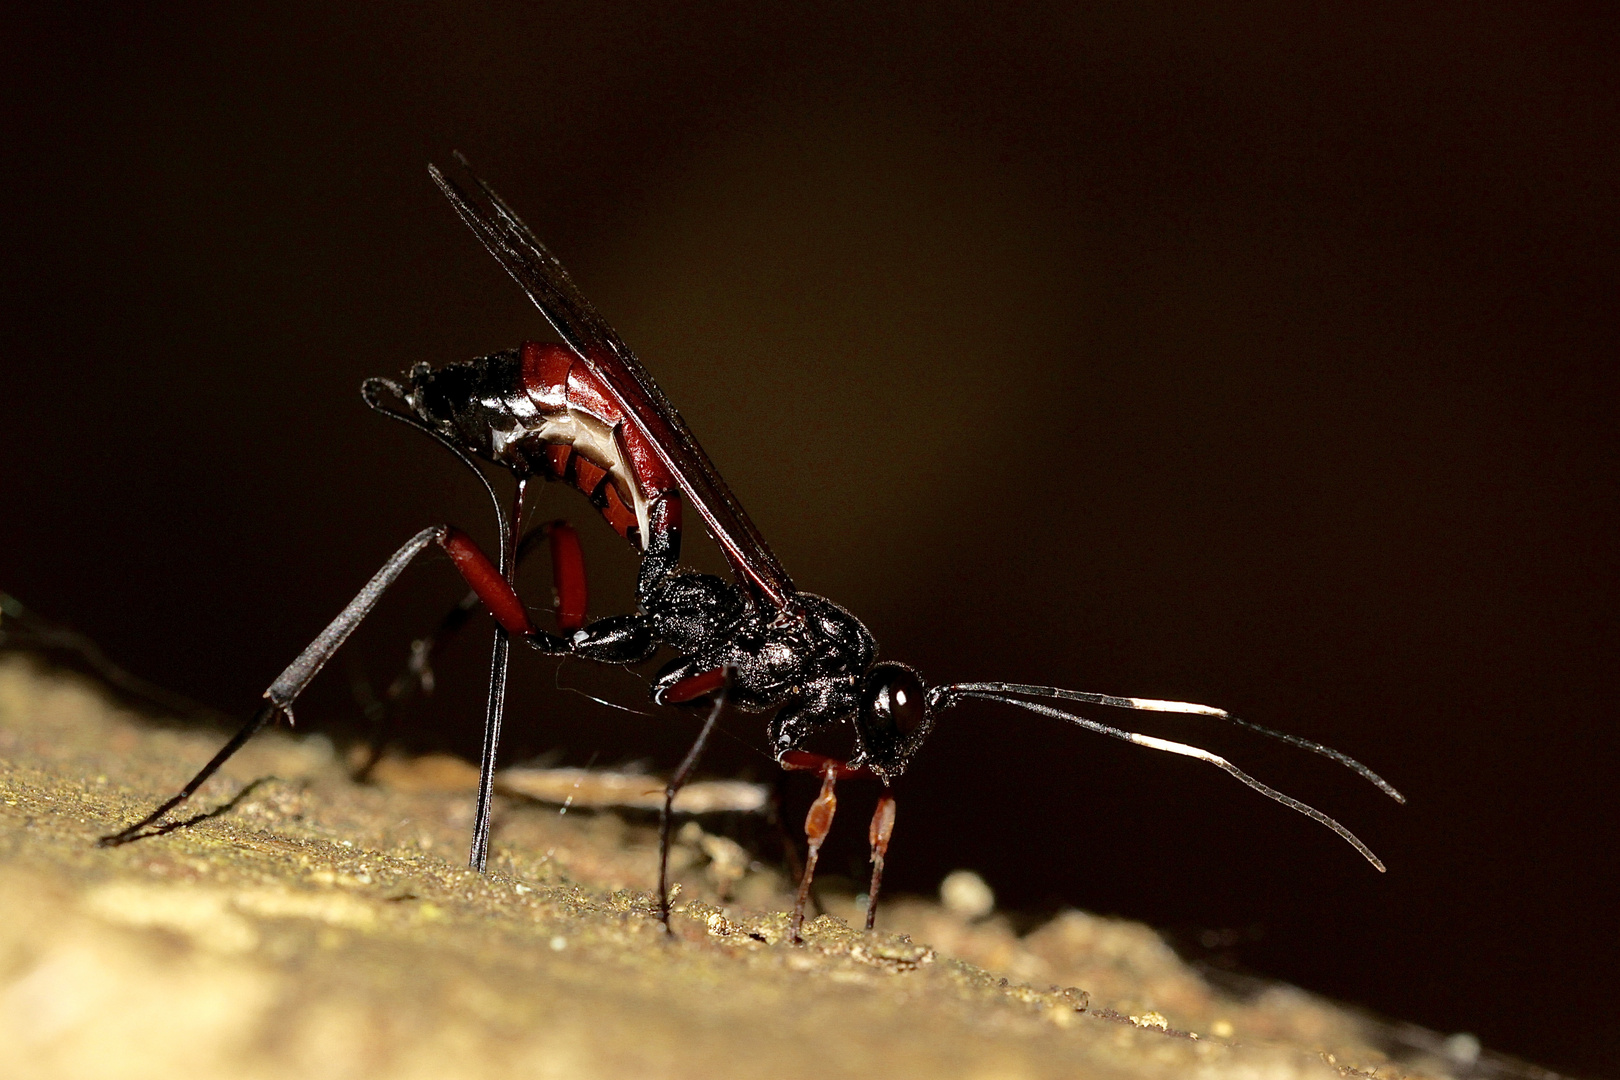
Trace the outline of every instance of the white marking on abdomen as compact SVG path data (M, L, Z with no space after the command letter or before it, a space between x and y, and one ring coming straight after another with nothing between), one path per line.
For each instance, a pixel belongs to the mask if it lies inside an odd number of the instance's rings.
M547 416L538 430L530 429L531 433L546 442L570 445L576 452L607 472L620 496L635 512L643 546L649 542L650 517L648 501L637 478L623 455L614 429L599 418L583 411L566 409Z

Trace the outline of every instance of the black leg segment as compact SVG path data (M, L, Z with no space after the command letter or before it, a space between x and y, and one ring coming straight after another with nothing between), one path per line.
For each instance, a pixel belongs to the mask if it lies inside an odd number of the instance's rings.
M415 557L431 545L444 545L455 531L446 526L435 526L420 531L392 555L366 585L277 678L264 693L265 702L251 719L180 791L140 821L97 842L102 846L116 846L149 834L146 830L191 796L256 733L283 715L291 722L293 703ZM504 629L500 649L504 653ZM505 700L503 683L501 704Z
M659 916L666 932L670 934L669 915L668 863L673 802L680 789L684 786L701 757L725 707L731 683L731 673L728 668L726 680L717 694L708 716L697 738L667 785L660 817L660 857L658 890Z

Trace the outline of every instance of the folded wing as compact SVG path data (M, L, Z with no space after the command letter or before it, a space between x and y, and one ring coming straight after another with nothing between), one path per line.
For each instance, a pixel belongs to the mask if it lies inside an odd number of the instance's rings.
M763 600L782 610L791 606L795 592L790 578L678 413L636 357L576 287L565 269L496 193L457 156L488 205L482 206L432 164L428 172L475 234L530 297L564 341L600 376L624 410L642 429L720 545L739 580Z

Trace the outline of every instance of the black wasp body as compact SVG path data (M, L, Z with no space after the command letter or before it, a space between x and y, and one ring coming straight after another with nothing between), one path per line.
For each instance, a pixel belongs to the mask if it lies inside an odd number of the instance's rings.
M103 844L135 840L194 791L255 732L291 710L293 701L414 557L434 544L446 551L472 592L413 653L412 673L422 678L433 643L481 605L497 620L471 864L482 871L487 858L493 778L504 709L509 646L513 638L542 653L620 665L649 661L661 648L675 652L652 681L658 704L712 703L701 732L665 790L657 913L669 925L667 861L671 804L697 762L726 704L770 715L767 738L779 765L818 772L823 785L806 821L808 852L792 926L796 940L817 855L832 822L837 781L865 775L885 785L869 829L873 867L866 922L871 927L896 809L889 787L911 763L940 713L967 700L983 700L1021 707L1095 732L1214 764L1252 788L1328 826L1382 870L1383 866L1359 839L1331 818L1270 788L1209 751L1087 719L1051 702L1220 717L1340 761L1401 802L1399 793L1363 765L1319 744L1254 725L1209 706L1001 682L963 682L927 687L915 670L879 659L872 635L851 613L825 598L799 592L676 411L637 358L580 293L565 270L503 201L475 176L476 199L430 166L430 174L465 222L526 292L562 338L436 368L420 363L401 382L372 378L362 389L368 405L433 437L470 467L490 495L502 539L498 559L490 560L462 530L444 524L424 529L397 551L341 613L270 686L256 715L177 795ZM575 486L640 556L636 611L587 622L584 568L576 535L565 523L553 522L520 536L525 496L537 477ZM535 626L513 588L519 561L544 541L552 554L557 633ZM732 582L679 566L683 512L694 508L734 571ZM850 751L836 758L807 751L808 740L846 726ZM494 463L515 477L515 498L505 506L474 459Z
M520 637L538 651L615 664L640 663L665 646L678 654L655 675L651 693L658 704L680 704L708 695L729 671L728 703L748 712L772 712L768 742L778 762L790 761L810 737L841 723L853 723L855 751L842 766L890 780L901 774L928 729L922 684L910 669L894 663L874 664L877 646L870 632L847 610L825 598L785 588L781 604L770 602L744 573L734 582L679 566L683 493L677 478L652 449L652 439L616 401L596 370L563 346L530 341L520 348L436 369L418 364L400 385L374 380L367 391L395 391L421 426L464 453L503 466L520 480L537 475L579 488L641 555L636 612L575 626L577 615L560 613L562 636L529 625ZM896 688L919 706L911 717L882 706ZM585 590L567 564L553 566L561 588Z

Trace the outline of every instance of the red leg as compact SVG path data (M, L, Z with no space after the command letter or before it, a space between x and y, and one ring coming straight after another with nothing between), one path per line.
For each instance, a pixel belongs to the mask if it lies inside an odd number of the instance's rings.
M587 594L583 558L576 533L566 521L557 520L531 529L518 543L516 557L517 566L522 566L540 541L550 541L553 549L554 581L558 597L557 620L563 629L577 629L583 619ZM480 593L470 590L457 605L448 612L433 631L411 643L411 658L406 670L389 685L384 704L393 705L419 687L425 692L432 693L431 661L440 646L464 626L468 618L483 603ZM565 642L558 640L546 643L549 651L565 651ZM557 554L558 547L568 548L564 554Z
M265 703L215 757L174 796L137 823L99 841L101 846L115 846L137 838L169 811L187 799L254 734L282 715L291 723L293 702L415 557L435 542L448 552L465 579L507 632L528 636L536 633L514 591L466 534L450 526L435 526L421 531L397 551L314 641L283 671L264 693Z
M587 606L587 585L583 556L577 533L566 521L557 520L542 526L543 534L548 539L552 555L553 581L557 599L555 612L558 627L565 632L576 631L585 625Z
M567 651L567 640L545 633L534 626L520 598L491 561L463 531L447 526L439 540L472 590L458 607L470 612L480 602L509 634L526 639L544 639L543 651L558 653ZM587 605L587 588L582 550L575 530L565 521L557 520L530 531L517 546L516 561L521 563L538 539L548 539L553 553L554 582L557 596L556 618L560 628L569 632L583 627Z
M455 527L445 527L435 538L449 555L460 573L502 628L515 637L530 637L536 632L520 599L492 562L465 533Z
M511 634L505 625L497 625L493 641L487 703L480 761L480 776L469 862L470 867L479 874L485 873L490 837L495 775L502 722L504 717ZM509 514L504 517L498 571L500 583L515 602L516 597L512 591L516 578L516 552L529 478L521 475L517 481ZM528 621L520 603L516 606ZM536 634L530 634L529 641L536 640Z
M364 678L356 675L356 697L373 726L368 757L355 773L356 780L364 782L380 760L389 741L395 710L418 690L431 695L434 686L433 661L442 646L457 635L482 604L479 593L469 590L457 605L450 609L431 632L411 642L408 664L388 686L380 701L370 694ZM564 629L577 629L577 624L569 625L563 611L583 613L587 604L583 560L576 533L565 521L555 521L530 529L517 545L516 564L521 567L542 541L552 541L554 580L558 597L558 621ZM541 632L527 641L547 653L560 654L569 650L567 640ZM560 556L556 553L558 544L567 545L570 553Z
M835 786L840 774L835 762L830 762L822 770L823 782L821 792L812 804L806 819L807 852L805 869L800 883L790 929L790 940L797 945L802 942L801 933L805 909L820 848L830 829L836 808Z
M895 823L896 805L893 795L885 790L878 800L869 828L869 838L871 849L872 878L869 888L865 928L869 931L873 929L880 891L886 853Z
M726 684L727 675L725 669L719 668L685 677L674 683L656 699L659 704L679 704L686 703L716 692Z

